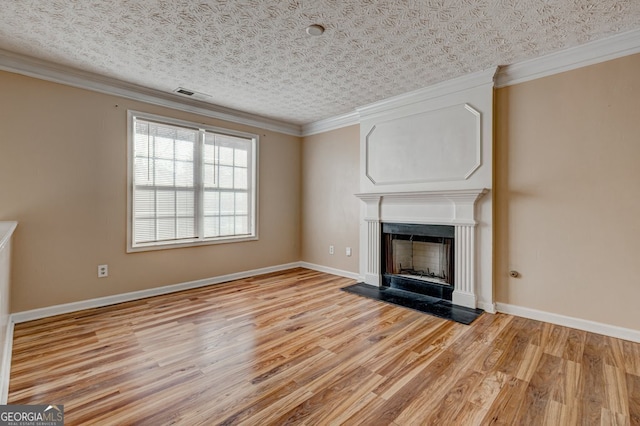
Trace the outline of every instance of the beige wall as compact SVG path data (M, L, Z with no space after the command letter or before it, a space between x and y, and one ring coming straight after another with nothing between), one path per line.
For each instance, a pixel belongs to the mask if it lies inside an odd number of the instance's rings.
M302 188L303 192L302 213L302 260L311 263L358 274L359 217L360 201L353 195L359 192L359 126L355 125L307 137L303 141ZM335 245L335 255L329 255L329 245ZM345 255L346 246L352 248L351 258Z
M640 54L497 90L496 106L495 195L495 276L497 301L520 306L633 329L640 328L640 166ZM509 269L517 270L523 275L516 279L508 278Z
M0 73L0 220L16 220L20 223L15 235L11 308L14 312L168 285L292 262L300 261L300 180L301 138L221 121L8 73ZM259 181L259 241L126 254L127 108L260 134ZM97 279L97 264L109 264L109 278Z

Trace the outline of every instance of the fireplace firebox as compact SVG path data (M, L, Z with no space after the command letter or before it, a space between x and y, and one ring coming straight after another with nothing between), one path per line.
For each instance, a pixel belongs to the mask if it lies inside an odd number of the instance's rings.
M408 224L400 223L382 223L381 249L382 261L382 285L451 301L454 288L454 275L455 267L454 263L455 227L443 225Z

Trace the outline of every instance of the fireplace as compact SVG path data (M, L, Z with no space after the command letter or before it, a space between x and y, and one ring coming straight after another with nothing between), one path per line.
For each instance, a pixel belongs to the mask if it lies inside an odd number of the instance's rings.
M484 195L490 192L494 180L493 165L493 123L494 69L462 78L446 81L428 88L358 108L360 119L360 178L359 193L355 195L363 202L360 215L360 278L363 283L380 288L386 286L386 258L382 256L383 223L436 225L453 226L455 237L453 247L454 273L442 273L440 265L435 272L428 265L428 275L450 275L454 283L441 284L443 288L453 289L451 301L453 305L494 312L493 291L493 199ZM424 266L413 267L408 269L424 270Z
M454 288L455 262L455 226L416 224L392 223L382 223L381 249L382 261L382 286L402 289L451 301Z
M361 275L364 283L374 286L390 286L391 282L386 281L389 274L397 283L403 274L388 273L386 255L383 255L383 242L387 237L383 235L383 224L398 224L402 226L409 224L426 225L430 235L416 237L413 231L414 241L438 244L439 238L452 238L451 247L453 261L449 261L448 268L427 266L427 274L408 277L414 282L420 279L433 283L435 277L424 277L432 272L436 275L445 275L447 283L439 283L443 295L438 297L449 300L455 305L473 308L478 308L478 291L482 290L491 296L492 286L490 274L482 275L478 269L479 265L485 266L490 273L491 247L484 251L488 255L482 257L481 263L476 262L478 250L483 244L476 245L476 201L489 191L483 188L478 189L374 193L361 193L355 195L364 202L363 221L361 236ZM493 312L493 306L489 303L484 303L481 308ZM435 230L448 233L446 235L430 234ZM412 264L410 269L424 270L424 265L417 268ZM406 237L400 237L395 240L406 241ZM490 233L490 227L485 227L484 232ZM477 278L481 279L480 285L476 285ZM396 248L404 243L396 243Z

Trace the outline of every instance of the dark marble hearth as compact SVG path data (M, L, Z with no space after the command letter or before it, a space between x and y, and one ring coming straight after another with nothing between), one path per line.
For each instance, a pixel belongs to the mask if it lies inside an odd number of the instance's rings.
M480 309L473 309L454 305L449 301L438 298L389 287L377 287L362 283L358 283L341 289L344 291L376 300L412 309L418 311L438 317L458 322L467 325L471 323L484 312Z
M452 300L453 287L449 285L429 282L416 279L408 278L399 275L385 274L383 276L383 287L388 287L429 296L440 299L444 299L450 301Z

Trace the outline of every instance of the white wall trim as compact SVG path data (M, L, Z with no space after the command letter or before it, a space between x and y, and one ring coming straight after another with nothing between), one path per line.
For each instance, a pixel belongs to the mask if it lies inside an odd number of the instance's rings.
M325 273L339 276L360 281L363 281L358 273L342 270L306 262L300 262L299 266L305 268Z
M484 310L486 312L491 314L495 314L497 312L496 309L496 305L495 303L487 302L479 300L477 303L477 307Z
M13 340L14 322L11 315L10 315L7 322L5 336L5 342L3 350L3 355L0 366L0 405L7 405L10 376L12 355Z
M302 136L301 126L248 113L192 99L183 98L179 95L149 88L65 66L0 49L0 70L6 71L70 86L125 98L174 109L193 113L213 118L296 136Z
M516 84L587 66L640 52L640 30L634 30L600 40L595 41L533 59L501 67L496 75L496 87L498 88Z
M15 313L11 315L10 320L11 325L15 324L83 310L107 306L186 290L242 279L264 274L282 271L299 267L358 280L359 274L305 262L294 262L290 263L220 276L143 290L64 304Z
M210 278L176 284L132 292L64 304L20 312L12 314L12 319L14 323L20 323L92 308L102 307L125 302L197 288L251 277L258 275L281 271L298 267L301 267L300 261L292 263L257 269Z
M640 30L632 30L624 33L563 50L537 58L499 67L497 72L493 69L467 75L361 107L352 112L299 126L192 99L182 99L180 96L83 71L0 49L0 70L12 72L44 80L166 107L194 113L213 118L296 136L308 136L360 123L360 116L433 98L442 94L470 88L490 82L495 77L495 87L499 88L524 82L630 55L640 52Z
M18 223L17 221L0 221L0 250L2 250L5 246L11 239L12 236L17 227Z
M420 89L393 97L371 104L359 107L357 110L360 115L361 119L367 116L380 113L387 113L392 110L398 108L421 102L462 91L471 89L493 83L497 68L491 68L491 69L466 75L445 81Z
M306 124L302 126L302 136L308 136L325 132L353 125L358 125L360 122L360 116L357 111L354 111L349 113L344 114L318 121Z
M568 316L538 310L519 306L502 303L496 303L497 311L504 313L536 320L581 330L639 343L640 343L640 330L635 330Z
M495 87L499 88L517 84L599 63L634 54L640 53L640 30L633 30L624 33L563 50L537 58L508 65L500 66L495 76ZM439 87L446 91L443 87L447 85L450 91L457 81L459 85L464 83L465 78L471 79L466 83L472 83L474 74L469 76L465 76L431 86L366 106L356 109L362 113L372 113L378 106L382 107L386 104L399 101L410 103L419 101L421 96L436 96ZM349 125L359 123L359 118L354 113L339 116L304 125L302 135L304 136L328 131ZM345 119L349 115L349 122Z

